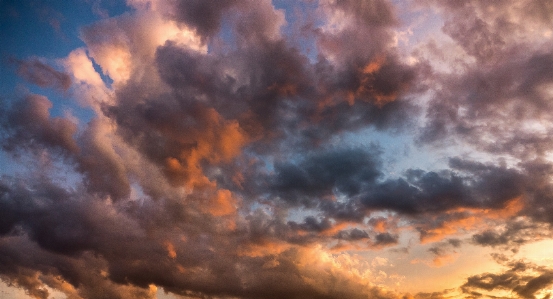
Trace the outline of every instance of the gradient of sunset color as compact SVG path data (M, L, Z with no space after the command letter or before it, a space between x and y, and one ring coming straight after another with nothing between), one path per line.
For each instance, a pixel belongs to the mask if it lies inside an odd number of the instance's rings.
M550 298L553 294L553 61L553 0L116 0L0 0L0 298L74 299L129 298L311 299Z

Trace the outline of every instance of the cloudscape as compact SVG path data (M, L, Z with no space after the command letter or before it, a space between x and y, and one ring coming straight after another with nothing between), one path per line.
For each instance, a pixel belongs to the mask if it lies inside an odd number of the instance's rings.
M139 0L14 1L0 1L0 294L1 298L73 299L128 298L312 299L549 298L553 295L553 128L553 95L553 2L549 0Z

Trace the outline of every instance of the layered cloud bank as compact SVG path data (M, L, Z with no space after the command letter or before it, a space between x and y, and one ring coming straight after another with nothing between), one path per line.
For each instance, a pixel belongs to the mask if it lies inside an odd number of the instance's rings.
M552 239L553 209L552 109L553 91L553 2L544 0L495 1L369 0L272 1L235 0L127 0L128 12L80 27L84 47L73 49L67 56L52 58L10 56L6 63L21 79L45 92L20 91L1 100L0 136L7 169L0 180L0 279L12 286L23 288L31 298L47 298L55 290L70 298L157 298L160 290L184 298L403 298L477 297L540 298L548 296L553 280L551 260L533 260L523 246ZM59 94L93 114L87 119L74 111L52 112L59 103L45 94ZM489 268L466 267L471 259Z

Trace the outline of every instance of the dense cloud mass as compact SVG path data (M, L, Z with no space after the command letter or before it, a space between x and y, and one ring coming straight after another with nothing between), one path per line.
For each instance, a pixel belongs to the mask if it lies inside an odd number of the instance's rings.
M6 63L22 80L15 93L0 97L0 135L3 161L12 166L0 176L0 279L11 286L24 289L29 297L46 299L57 291L69 298L156 298L164 292L182 298L437 298L457 296L471 298L545 298L553 280L553 270L547 265L515 257L523 246L552 238L553 212L553 164L551 156L553 81L553 6L550 1L319 0L315 1L226 0L222 1L127 0L125 13L92 22L78 29L83 45L58 58L20 57L12 52ZM491 252L496 271L473 272L448 289L402 288L412 277L405 277L407 267L437 268L453 264L466 250ZM84 114L59 108L74 102ZM17 16L17 5L5 4ZM90 1L96 12L103 3ZM403 153L392 147L400 140Z

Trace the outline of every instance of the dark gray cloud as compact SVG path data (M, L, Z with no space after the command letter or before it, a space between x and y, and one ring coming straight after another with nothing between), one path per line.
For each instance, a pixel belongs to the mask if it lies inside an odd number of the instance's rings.
M27 60L19 60L15 59L11 61L17 66L17 74L32 84L42 87L51 87L65 92L72 85L71 77L66 73L57 70L51 66L42 62L36 58L32 58Z
M433 246L428 249L428 251L438 257L448 254L451 249L460 248L462 241L458 239L448 239L448 240L437 243Z
M211 37L219 31L225 13L233 6L241 2L237 0L211 1L191 0L193 1L171 1L171 4L175 6L169 12L172 17L176 20L184 23L197 31L202 37L207 38Z
M484 246L507 248L516 251L522 245L551 237L550 235L548 223L541 223L533 220L512 220L506 222L505 228L499 229L489 229L473 235L471 240L475 243Z
M528 178L526 173L513 169L471 162L455 158L450 160L450 165L454 171L428 172L421 170L408 170L403 178L393 179L383 179L379 150L346 149L344 150L318 153L304 158L296 163L280 163L275 165L275 174L267 179L271 182L268 186L275 198L293 205L299 204L310 208L318 207L330 216L342 219L362 220L364 215L373 210L387 210L410 215L432 214L454 210L458 208L497 209L504 208L508 202L526 193ZM346 202L334 201L335 196L345 196ZM259 185L266 191L267 185Z
M259 184L255 186L266 192L271 189L271 198L286 206L298 206L322 211L324 216L340 222L349 222L362 223L371 212L384 210L406 216L412 219L412 224L420 234L421 241L447 237L439 232L451 229L451 223L461 223L467 219L475 217L474 211L508 209L510 216L527 215L536 220L535 209L528 205L528 210L517 210L517 205L523 205L522 197L532 196L531 175L523 171L451 158L450 164L452 170L437 172L428 172L421 170L410 170L400 179L383 179L378 151L349 150L324 152L308 157L295 163L277 164L274 175L267 177L271 185ZM474 235L474 244L515 248L530 241L535 237L545 238L547 234L540 233L548 223L534 224L522 222L510 222L506 219L500 218L509 224L508 229L499 234L503 237L493 238L487 231ZM394 245L398 242L394 224L383 218L371 218L368 223L374 227L374 245ZM327 230L332 227L327 219L322 222L309 222L316 218L309 218L301 226L294 224L296 228L301 227L307 231L323 231L322 224ZM436 254L446 245L456 249L462 242L452 238L450 242L436 249ZM347 232L342 232L338 235L347 239ZM332 180L328 179L328 173L333 173ZM342 181L349 183L342 186Z
M480 296L483 294L478 291L486 291L503 290L512 292L523 298L535 299L537 291L547 291L549 286L553 283L553 273L551 269L543 267L522 260L516 261L505 262L508 269L503 272L498 274L492 273L486 273L478 275L470 276L465 284L461 287L464 293L473 294ZM549 293L544 296L549 296Z
M398 237L397 235L393 235L389 233L380 233L376 235L374 239L373 246L380 247L385 246L394 245L398 243Z
M56 117L50 117L50 110L53 105L46 97L34 94L30 94L12 103L3 102L0 111L0 125L2 129L1 136L3 141L2 146L4 150L13 151L20 147L38 150L45 146L54 148L65 152L74 153L78 151L78 147L73 137L77 132L77 128L76 124L66 118Z
M45 96L30 94L9 105L5 105L0 111L0 125L3 129L2 133L3 149L16 156L21 154L21 149L25 149L40 155L41 151L46 150L59 154L72 164L76 165L77 170L87 176L86 184L91 192L97 192L105 196L110 195L116 200L130 193L128 180L121 165L116 160L111 151L106 149L99 138L102 133L98 120L92 120L86 130L78 132L76 124L68 118L56 117L51 117L49 111L53 104Z
M369 236L367 232L356 228L348 231L342 231L338 233L338 237L339 239L352 240L360 240L369 238Z

